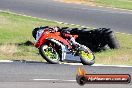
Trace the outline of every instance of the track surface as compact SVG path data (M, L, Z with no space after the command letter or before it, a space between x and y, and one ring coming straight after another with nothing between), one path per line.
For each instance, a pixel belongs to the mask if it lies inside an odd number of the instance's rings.
M77 69L79 66L64 65L54 64L56 65L41 63L28 63L14 62L12 63L0 63L0 87L3 88L39 88L73 88L77 87L77 88L81 87L75 82L77 81L65 81L68 80L75 80ZM113 74L118 74L122 73L124 74L128 74L132 75L132 68L127 67L129 68L111 67L110 67L92 66L84 66L85 70L86 68L87 73L92 73L99 74L103 73L108 74L112 73ZM88 84L84 85L84 88L92 87L95 88L131 88L132 86L131 82L130 84L108 84L110 85L104 84ZM60 79L58 80L52 80L54 79ZM34 80L37 79L39 80Z
M83 5L69 4L62 3L56 2L53 0L0 0L0 9L3 10L7 10L19 13L33 16L42 18L46 18L47 19L60 21L69 23L78 24L86 26L95 27L104 27L111 28L114 30L119 32L132 33L132 11L123 11L110 9L102 8L92 7Z
M92 7L82 5L68 4L63 3L55 2L52 0L0 0L0 9L3 10L24 14L47 19L60 21L70 23L78 24L86 26L99 27L109 27L119 32L132 33L132 12L130 11L122 11L109 9ZM80 86L74 81L71 82L66 80L75 80L76 72L78 66L62 65L53 65L41 63L28 63L14 62L12 63L0 63L0 87L3 88L76 88L74 87L79 88ZM108 74L112 73L121 74L121 73L128 74L132 75L132 68L130 67L125 68L121 67L111 67L91 66L84 66L88 73L100 73L98 74L104 73ZM85 85L84 88L131 88L132 86L131 84L108 84L110 85L104 84L88 84L90 85ZM39 80L34 80L37 79ZM57 80L52 80L55 79Z

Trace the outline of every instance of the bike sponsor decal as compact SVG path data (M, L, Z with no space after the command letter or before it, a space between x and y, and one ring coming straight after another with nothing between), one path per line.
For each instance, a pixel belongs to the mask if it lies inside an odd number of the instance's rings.
M128 74L87 74L84 68L80 67L78 68L78 72L76 76L76 80L79 85L90 84L90 83L97 84L95 83L100 84L126 84L130 83L131 79L131 76Z

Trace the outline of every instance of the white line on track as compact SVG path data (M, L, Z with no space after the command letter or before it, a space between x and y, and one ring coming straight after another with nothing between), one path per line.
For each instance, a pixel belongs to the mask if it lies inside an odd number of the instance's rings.
M101 66L104 67L102 66L109 67L132 67L132 66L122 65L107 65L99 64L95 64L91 66Z
M82 63L64 63L62 64L71 65L82 65Z
M132 67L132 66L122 65L109 65L97 64L93 64L95 65L91 65L96 67L99 66L105 67L103 66L108 67ZM78 65L78 66L83 64L81 63L65 63L63 64L70 65Z
M38 81L54 81L67 82L76 82L76 80L70 80L58 79L33 79L31 80Z
M12 62L14 61L8 60L0 60L0 62Z

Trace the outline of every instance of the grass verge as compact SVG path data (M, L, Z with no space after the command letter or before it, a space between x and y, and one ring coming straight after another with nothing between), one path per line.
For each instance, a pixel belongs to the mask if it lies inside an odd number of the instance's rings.
M11 60L20 60L37 61L44 61L42 57L38 54L38 50L33 46L28 46L24 44L25 42L29 40L29 41L34 42L34 40L31 34L33 28L40 26L48 25L51 26L61 26L76 27L71 25L61 24L56 22L50 21L44 19L40 19L29 17L22 16L5 12L0 12L0 59ZM121 47L120 49L114 50L108 50L104 52L101 52L95 53L96 59L96 64L110 64L117 65L115 64L126 65L132 65L132 54L131 56L132 50L132 35L128 35L117 33L116 35L120 43ZM79 27L81 26L76 26Z
M127 9L132 10L132 0L63 0L61 1L72 3L78 3L92 5L97 5L95 6L99 5L109 7L119 8L123 9Z

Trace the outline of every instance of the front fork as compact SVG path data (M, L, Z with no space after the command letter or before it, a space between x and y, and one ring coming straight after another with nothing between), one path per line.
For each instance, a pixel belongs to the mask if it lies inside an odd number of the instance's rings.
M67 51L65 46L61 44L62 53L62 57L61 59L63 62L66 58L66 55Z

